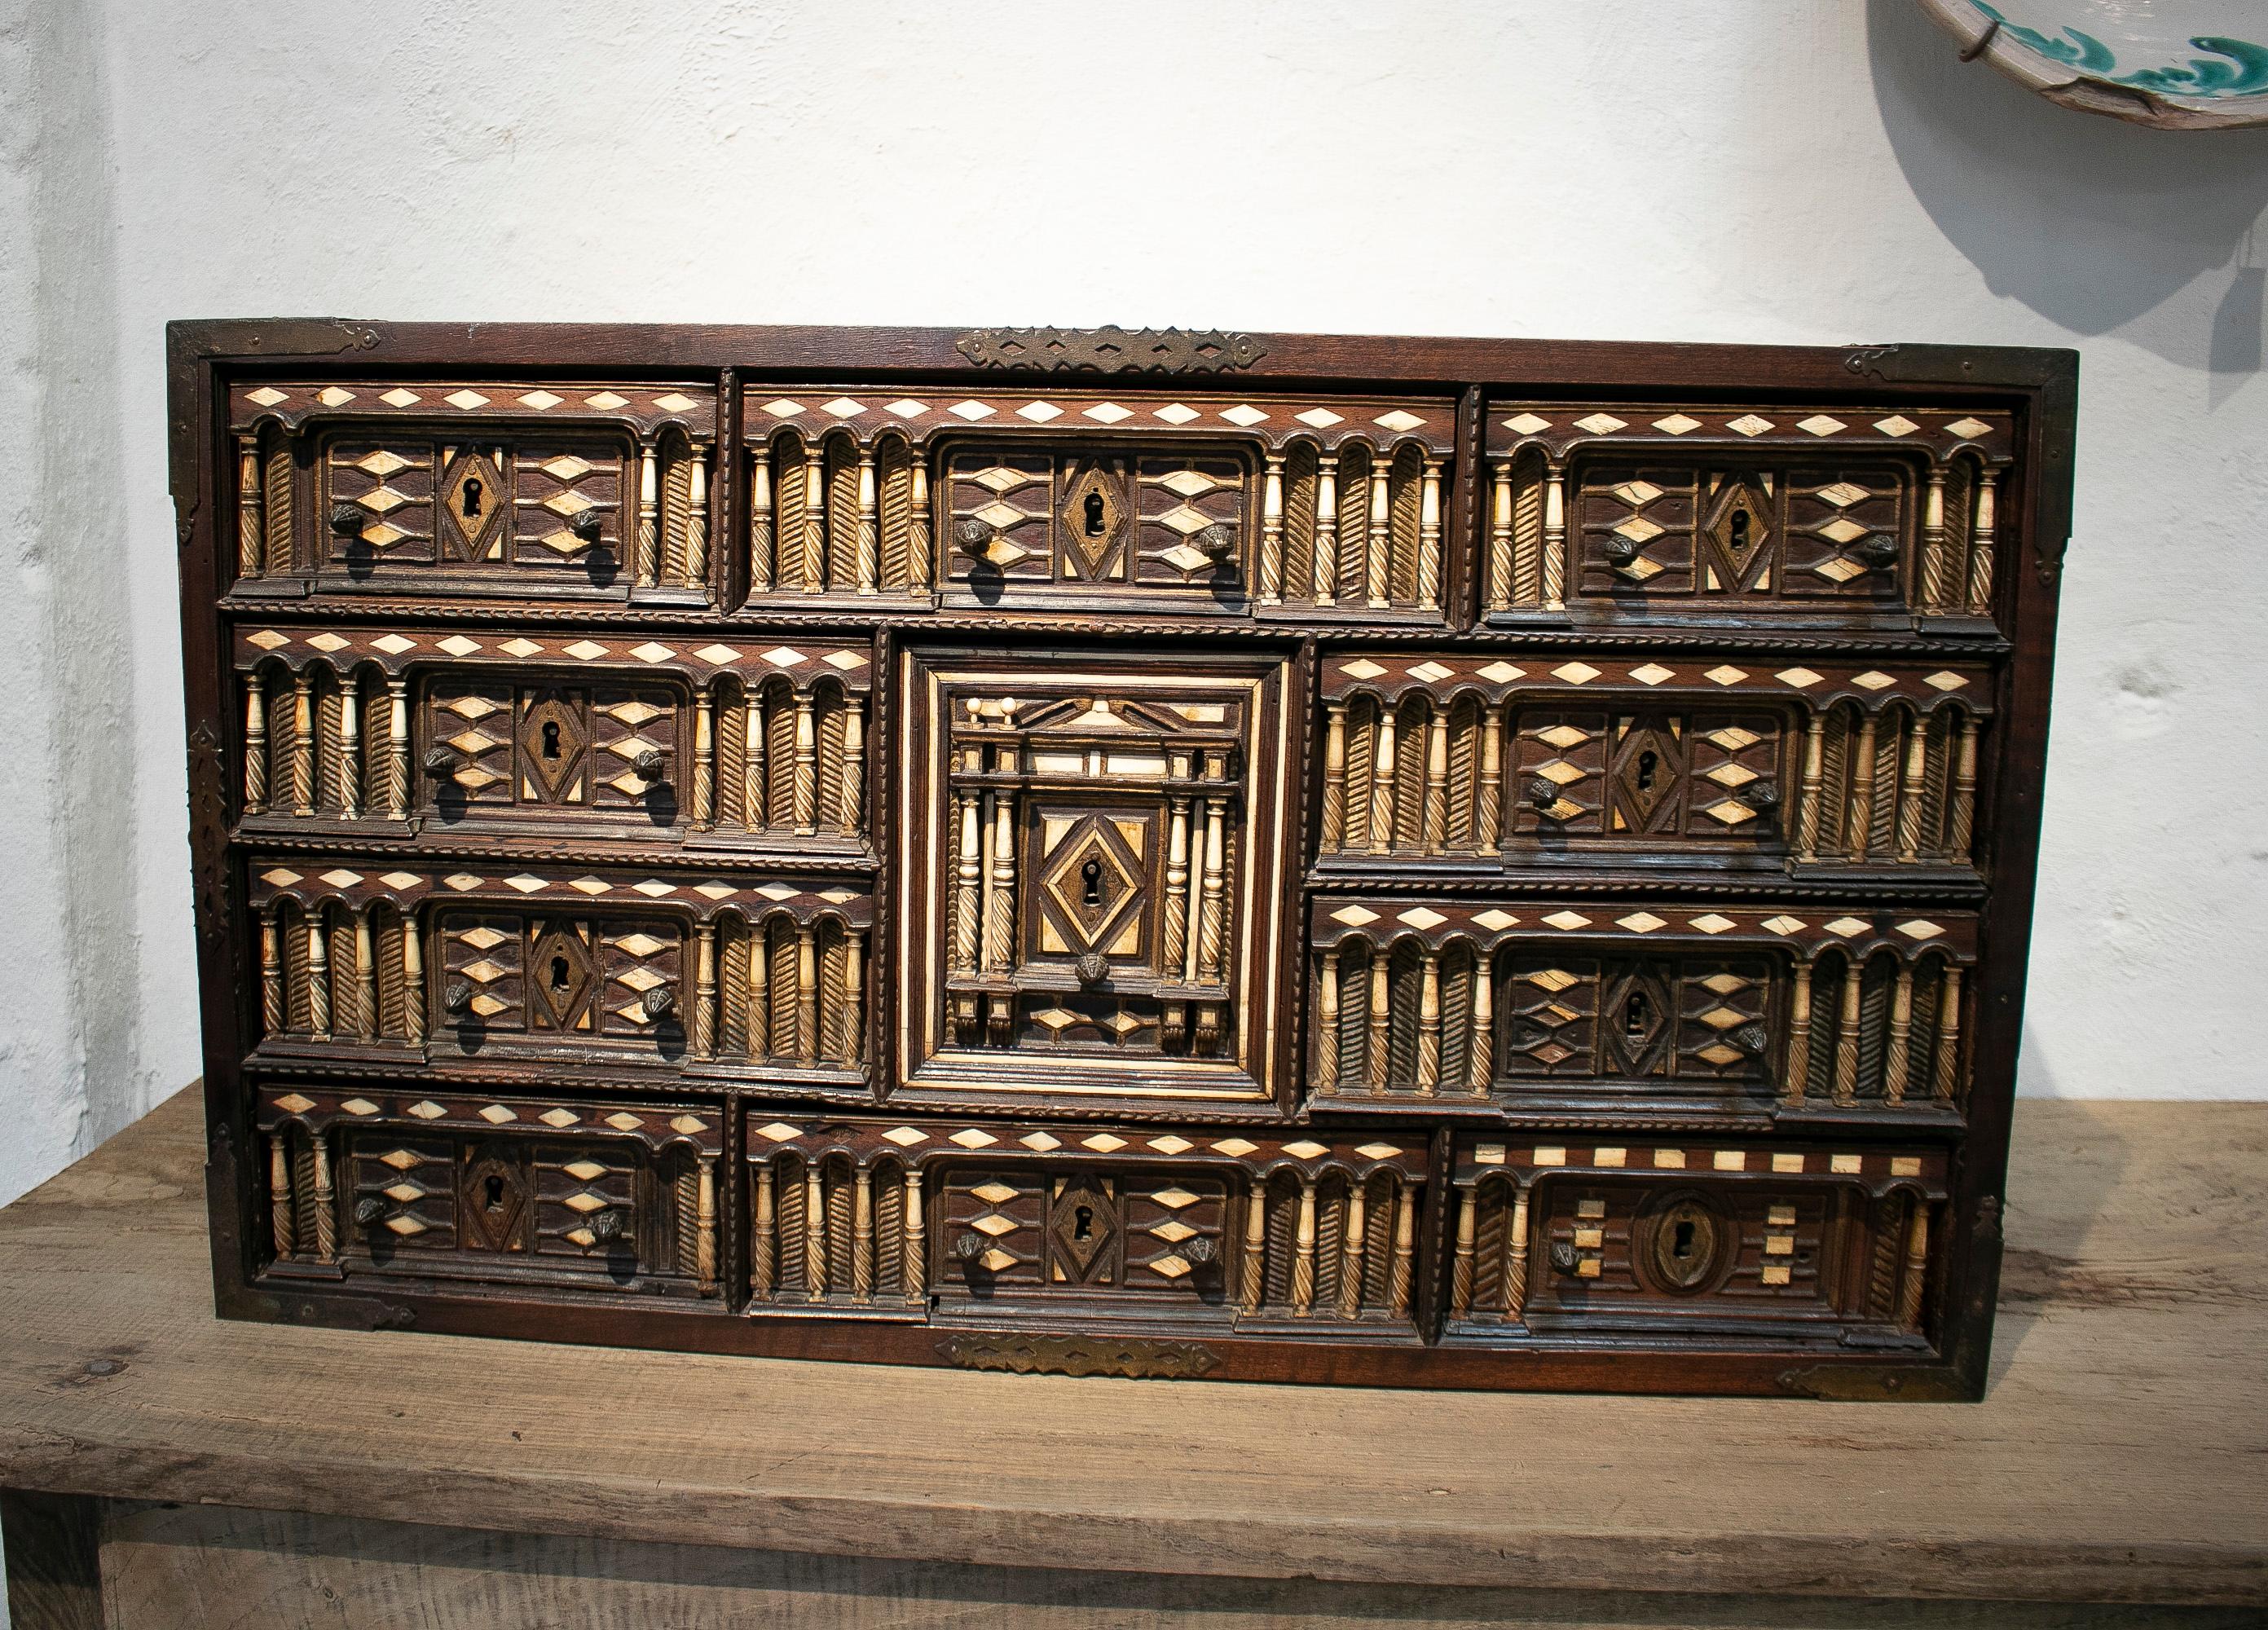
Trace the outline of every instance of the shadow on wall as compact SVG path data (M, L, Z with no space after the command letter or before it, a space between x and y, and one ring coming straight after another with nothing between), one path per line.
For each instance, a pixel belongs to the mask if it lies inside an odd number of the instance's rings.
M2247 376L2261 369L2268 232L2254 232L2268 199L2268 129L2212 133L2162 132L2062 108L2020 87L1982 63L1961 63L1955 43L1908 0L1869 0L1869 48L1876 99L1890 144L1915 195L1951 243L1977 268L1991 289L2081 335L2115 330L2177 365L2221 375ZM2245 381L2215 380L2213 406ZM2171 298L2203 280L2195 297ZM2200 321L2200 298L2213 313Z

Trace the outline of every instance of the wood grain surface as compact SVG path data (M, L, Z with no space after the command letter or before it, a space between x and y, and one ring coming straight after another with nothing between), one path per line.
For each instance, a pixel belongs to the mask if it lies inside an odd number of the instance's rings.
M2263 1273L2268 1105L2027 1103L2020 1106L1999 1334L1984 1405L1879 1405L1496 1395L1059 1378L650 1353L392 1332L346 1332L217 1321L211 1314L202 1211L196 1095L186 1093L0 1215L0 1486L129 1500L196 1502L455 1528L953 1564L1451 1587L2247 1604L2268 1603L2268 1273Z

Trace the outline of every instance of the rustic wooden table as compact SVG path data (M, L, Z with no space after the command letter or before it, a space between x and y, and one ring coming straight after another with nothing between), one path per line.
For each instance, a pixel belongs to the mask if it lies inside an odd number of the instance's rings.
M1057 1378L657 1354L392 1332L367 1334L217 1322L210 1310L196 1100L185 1093L0 1216L0 1452L9 1586L17 1626L1032 1623L1040 1625L1389 1624L1896 1626L2260 1625L2268 1594L2268 1105L2047 1103L2021 1105L1992 1391L1983 1405L1868 1405L1465 1394Z

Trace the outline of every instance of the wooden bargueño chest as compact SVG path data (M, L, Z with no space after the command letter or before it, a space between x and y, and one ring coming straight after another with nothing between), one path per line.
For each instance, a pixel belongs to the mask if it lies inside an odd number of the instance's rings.
M2077 367L2071 352L1899 345L1835 350L1139 332L408 325L285 320L175 324L171 372L217 1302L226 1317L1016 1370L1460 1386L1958 1398L1984 1385L2034 871Z

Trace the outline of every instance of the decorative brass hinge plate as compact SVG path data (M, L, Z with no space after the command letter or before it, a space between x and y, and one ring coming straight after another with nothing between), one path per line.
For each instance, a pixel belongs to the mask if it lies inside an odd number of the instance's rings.
M1130 331L1114 325L1093 329L993 328L970 330L956 341L956 348L974 364L982 367L1043 371L1188 372L1219 372L1245 368L1267 353L1264 346L1252 336L1213 330L1145 329Z
M939 1345L939 1355L960 1368L1029 1374L1181 1379L1202 1376L1218 1366L1219 1357L1212 1350L1194 1343L1066 1336L1028 1337L969 1335L951 1337Z

